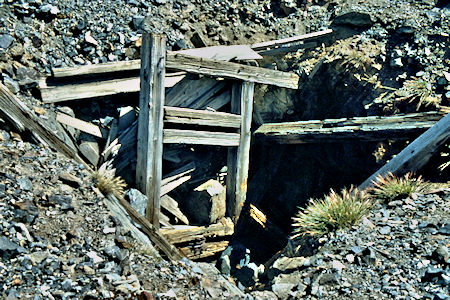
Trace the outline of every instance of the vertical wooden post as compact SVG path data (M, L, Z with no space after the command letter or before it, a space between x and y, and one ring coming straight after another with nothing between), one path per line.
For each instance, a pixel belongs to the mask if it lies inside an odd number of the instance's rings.
M146 33L144 33L143 38L141 52L140 91L140 108L138 124L137 162L136 171L136 182L138 187L149 199L146 211L146 217L155 228L159 229L160 196L162 169L163 129L163 111L165 91L164 85L166 49L165 47L166 41L165 36Z
M251 136L251 128L253 104L254 83L246 82L234 84L232 89L231 110L232 113L241 113L240 143L237 149L233 148L228 150L228 155L227 194L227 215L231 217L235 225L239 218L241 211L246 199L249 162L249 156Z

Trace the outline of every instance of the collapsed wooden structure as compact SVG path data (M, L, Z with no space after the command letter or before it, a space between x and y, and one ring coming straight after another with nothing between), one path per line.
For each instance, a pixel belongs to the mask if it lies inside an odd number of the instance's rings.
M228 60L246 61L261 58L260 54L270 55L301 48L314 46L314 39L332 33L328 30L303 36L247 46L221 46L172 52L165 51L165 36L144 34L141 54L142 60L58 69L53 70L54 76L40 83L43 103L56 103L139 91L139 116L135 119L135 109L129 106L121 107L119 117L114 119L108 127L81 120L64 112L57 113L56 119L60 124L74 128L104 141L105 145L98 161L87 163L80 154L81 150L63 128L57 133L0 84L0 111L21 131L28 129L41 142L85 165L88 169L113 165L120 172L136 165L136 183L149 200L145 217L132 207L121 195L106 194L109 205L136 232L140 232L122 214L126 212L158 249L171 259L178 259L184 256L194 259L210 256L225 249L229 242L222 237L231 236L246 198L252 115L254 83L268 84L288 88L298 88L298 75L232 62ZM411 160L424 162L436 148L450 136L450 119L437 112L386 117L375 117L265 124L255 131L255 136L280 143L306 143L353 138L372 140L383 139L395 134L405 138L429 130L413 144L414 149L405 157L399 155L401 162L378 172L374 176L390 170L406 169ZM190 180L197 166L192 162L185 163L180 158L178 144L223 146L228 148L226 195L226 217L208 226L191 226L189 220L178 207L179 202L168 194ZM167 174L162 173L163 160L179 163L179 167ZM229 112L217 111L229 105ZM175 217L180 225L170 224ZM196 78L188 74L197 74L201 76ZM140 241L146 242L147 237L143 236ZM372 180L373 175L363 186Z
M229 61L252 61L263 58L258 52L268 55L316 46L315 40L330 34L330 30L253 45L219 46L170 52L165 50L164 36L144 34L141 51L141 60L118 62L67 68L54 69L52 77L42 80L39 86L43 103L57 103L90 98L96 98L139 91L139 118L135 120L133 107L122 107L119 118L114 120L109 128L81 120L64 112L57 112L56 120L60 123L106 141L100 159L91 159L85 155L91 164L114 165L118 173L136 165L136 181L138 188L148 196L149 200L146 212L146 232L150 233L149 224L158 238L152 240L154 244L170 257L178 256L160 238L160 233L166 237L168 242L181 245L181 252L191 258L207 257L226 248L228 241L215 239L208 242L205 238L232 235L246 197L254 84L269 84L286 88L298 88L298 75ZM189 181L197 166L192 162L183 165L169 174L162 175L162 160L179 161L177 150L164 146L178 144L223 146L228 148L228 168L226 180L226 218L210 226L189 226L190 222L178 207L178 202L168 194L176 188ZM137 217L131 206L126 208L128 214L142 226L143 219ZM119 195L109 195L111 203L122 202ZM174 217L183 225L172 225L169 220ZM229 112L216 111L229 105ZM199 74L199 79L189 74Z

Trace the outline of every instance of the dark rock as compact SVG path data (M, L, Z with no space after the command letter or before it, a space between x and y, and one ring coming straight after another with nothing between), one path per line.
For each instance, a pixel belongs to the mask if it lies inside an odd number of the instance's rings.
M358 12L349 12L340 15L336 17L333 21L332 25L344 25L358 27L368 27L372 26L374 22L369 14Z
M145 21L145 17L141 15L134 15L132 19L133 27L136 30L140 30L144 28Z
M436 261L440 263L444 263L448 262L449 258L450 258L449 253L447 247L440 245L442 246L437 247L432 256Z
M2 255L4 260L8 260L13 257L21 253L26 253L27 251L26 249L18 245L10 240L6 237L2 236L0 236L0 255Z

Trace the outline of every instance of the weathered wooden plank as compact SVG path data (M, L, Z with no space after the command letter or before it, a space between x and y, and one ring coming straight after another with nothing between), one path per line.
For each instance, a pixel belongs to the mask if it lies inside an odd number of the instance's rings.
M163 142L166 143L191 144L207 145L226 146L239 146L239 134L235 133L212 132L206 131L182 130L176 129L164 129L163 131L164 137Z
M166 105L170 106L179 107L187 107L196 108L201 107L201 105L212 97L218 92L225 86L225 81L218 81L211 78L204 77L199 79L191 79L191 77L186 77L169 90L166 94Z
M225 61L236 60L256 60L264 58L253 50L250 46L246 45L232 45L230 46L214 46L198 48L182 50L176 51L176 53L184 54L193 56L206 58Z
M240 117L239 115L221 112L215 112L203 110L197 110L185 108L176 107L172 107L164 106L165 115L164 117L166 122L171 123L187 124L196 125L201 125L219 127L223 127L240 128Z
M147 218L151 221L155 228L159 229L160 197L162 170L162 155L163 141L162 137L163 123L163 109L165 92L164 89L165 65L165 57L166 53L165 46L165 36L145 33L143 36L143 42L141 52L141 57L142 61L141 72L140 109L138 124L137 163L136 168L136 182L141 191L146 194L149 200L146 212Z
M169 182L161 186L160 195L161 196L165 195L168 193L191 179L191 175L186 175Z
M58 102L76 100L107 96L125 93L139 92L140 88L140 77L130 77L132 78L127 78L108 80L103 80L94 82L82 83L77 83L54 86L48 86L42 82L40 84L40 90L42 99L44 103L54 103ZM165 87L171 87L183 79L185 75L178 75L176 76L167 76L165 83Z
M222 241L218 242L209 242L194 246L183 247L179 249L181 253L183 253L187 258L192 260L199 259L212 256L219 252L224 251L227 247L229 243L229 241Z
M275 141L279 143L294 144L321 142L334 142L341 139L382 140L388 138L406 139L412 135L421 133L435 124L443 115L436 112L428 112L382 117L378 116L335 119L330 119L321 121L317 120L280 123L272 123L264 124L254 132L255 136Z
M57 113L56 120L61 123L69 126L84 132L100 138L106 138L108 134L106 130L98 126L88 122L72 117L66 114L61 113Z
M187 217L181 211L178 206L178 202L174 199L168 195L163 195L161 198L160 203L161 201L161 206L174 216L180 220L183 224L189 225L189 221Z
M397 155L360 185L358 189L364 189L372 185L379 175L384 176L390 172L396 175L401 175L407 172L411 171L413 172L418 170L425 165L437 150L446 140L450 138L450 114L448 114L440 120L434 125L416 139Z
M219 110L220 109L231 101L231 94L230 89L226 89L218 95L212 98L206 103L202 106L201 107L197 107L197 109L202 109L211 108L215 110Z
M216 46L183 50L177 51L174 53L179 53L194 56L227 61L234 59L237 60L250 60L259 59L263 58L259 55L247 45L233 45L231 46ZM115 72L131 71L140 69L141 64L141 60L133 60L129 61L112 62L99 64L94 64L74 67L58 68L52 70L53 76L55 78L59 78L97 74L103 74Z
M207 226L174 226L174 229L165 229L160 231L166 238L170 243L175 244L186 242L203 238L214 237L228 236L234 234L234 224L230 218L224 218L218 223Z
M240 106L241 118L240 141L236 153L229 153L228 168L228 174L233 173L228 182L228 175L227 177L227 185L229 189L227 187L227 209L228 215L232 218L234 223L236 224L239 218L241 211L246 199L249 162L249 157L251 134L251 127L253 104L254 83L243 82L240 87L236 85L234 86L232 102L233 103L232 110L236 111L238 106ZM235 160L234 163L230 160Z
M328 35L332 33L334 31L331 29L328 29L320 31L306 34L287 38L283 39L276 40L259 43L254 44L250 47L254 50L257 51L261 50L265 50L269 48L272 48L295 42L303 41L307 40L314 39Z
M190 73L208 75L208 76L241 80L255 83L259 83L273 85L281 87L296 89L298 88L299 77L296 74L257 67L244 65L236 63L228 62L196 57L172 52L167 52L167 68L172 69L185 71Z
M167 241L165 237L161 235L155 227L143 216L132 207L124 198L117 194L109 194L105 196L110 199L117 199L117 200L127 212L134 222L135 222L141 226L141 230L147 235L157 248L163 252L169 259L174 260L178 260L182 258L182 254L172 245Z
M38 117L23 103L2 84L0 82L0 111L8 121L20 131L29 130L37 140L70 158L71 158L84 165L89 170L91 169L78 154L76 149L72 148L58 137L45 123L45 122Z
M119 132L121 132L126 129L132 125L136 118L136 113L134 107L130 106L124 106L126 107L121 107L119 111L118 131Z
M293 52L302 49L314 48L320 45L316 42L310 42L306 43L302 41L298 42L294 42L286 44L283 45L276 48L265 50L261 50L258 52L262 55L267 56L273 55L271 56L277 55L284 54L288 52Z

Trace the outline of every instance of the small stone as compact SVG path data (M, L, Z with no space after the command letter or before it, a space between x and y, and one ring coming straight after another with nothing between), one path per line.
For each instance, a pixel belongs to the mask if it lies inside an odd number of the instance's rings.
M48 13L52 15L56 15L61 12L60 11L59 8L55 6L50 4L47 4L40 7L40 11L44 13Z
M18 179L17 182L19 185L20 189L27 191L30 191L33 187L32 183L31 182L28 177L22 177Z
M87 275L94 275L95 273L94 269L93 269L90 267L86 265L85 265L82 267L84 271Z
M14 37L8 34L1 34L0 37L0 48L5 49L7 49L11 46L14 41Z
M108 282L116 282L121 280L121 276L117 274L113 273L109 273L111 274L106 274L106 276L105 277Z
M440 263L446 263L449 259L449 252L447 248L447 247L440 245L442 246L437 247L433 253L433 258Z
M355 259L354 255L352 254L348 254L346 255L346 259L349 263L353 263Z
M340 261L336 260L333 260L332 263L332 267L337 270L340 271L342 271L342 269L346 268L344 264L343 265Z
M143 29L145 22L145 17L141 15L134 15L132 19L133 24L133 28L136 30L138 30Z
M3 82L3 83L13 94L17 94L20 91L20 87L18 82L14 80L9 77L4 75Z
M98 46L98 42L91 36L91 31L87 31L84 36L85 40L88 44L91 44L95 46Z
M85 254L88 256L91 260L92 258L93 263L96 264L100 263L104 261L104 259L99 256L95 251L91 251Z
M75 176L67 172L63 172L59 174L59 179L64 183L76 188L80 187L82 184L82 180Z
M65 279L61 284L62 289L65 291L70 291L72 287L72 281L69 279Z
M389 226L384 226L380 228L379 229L380 234L384 235L388 235L391 231L391 227Z

